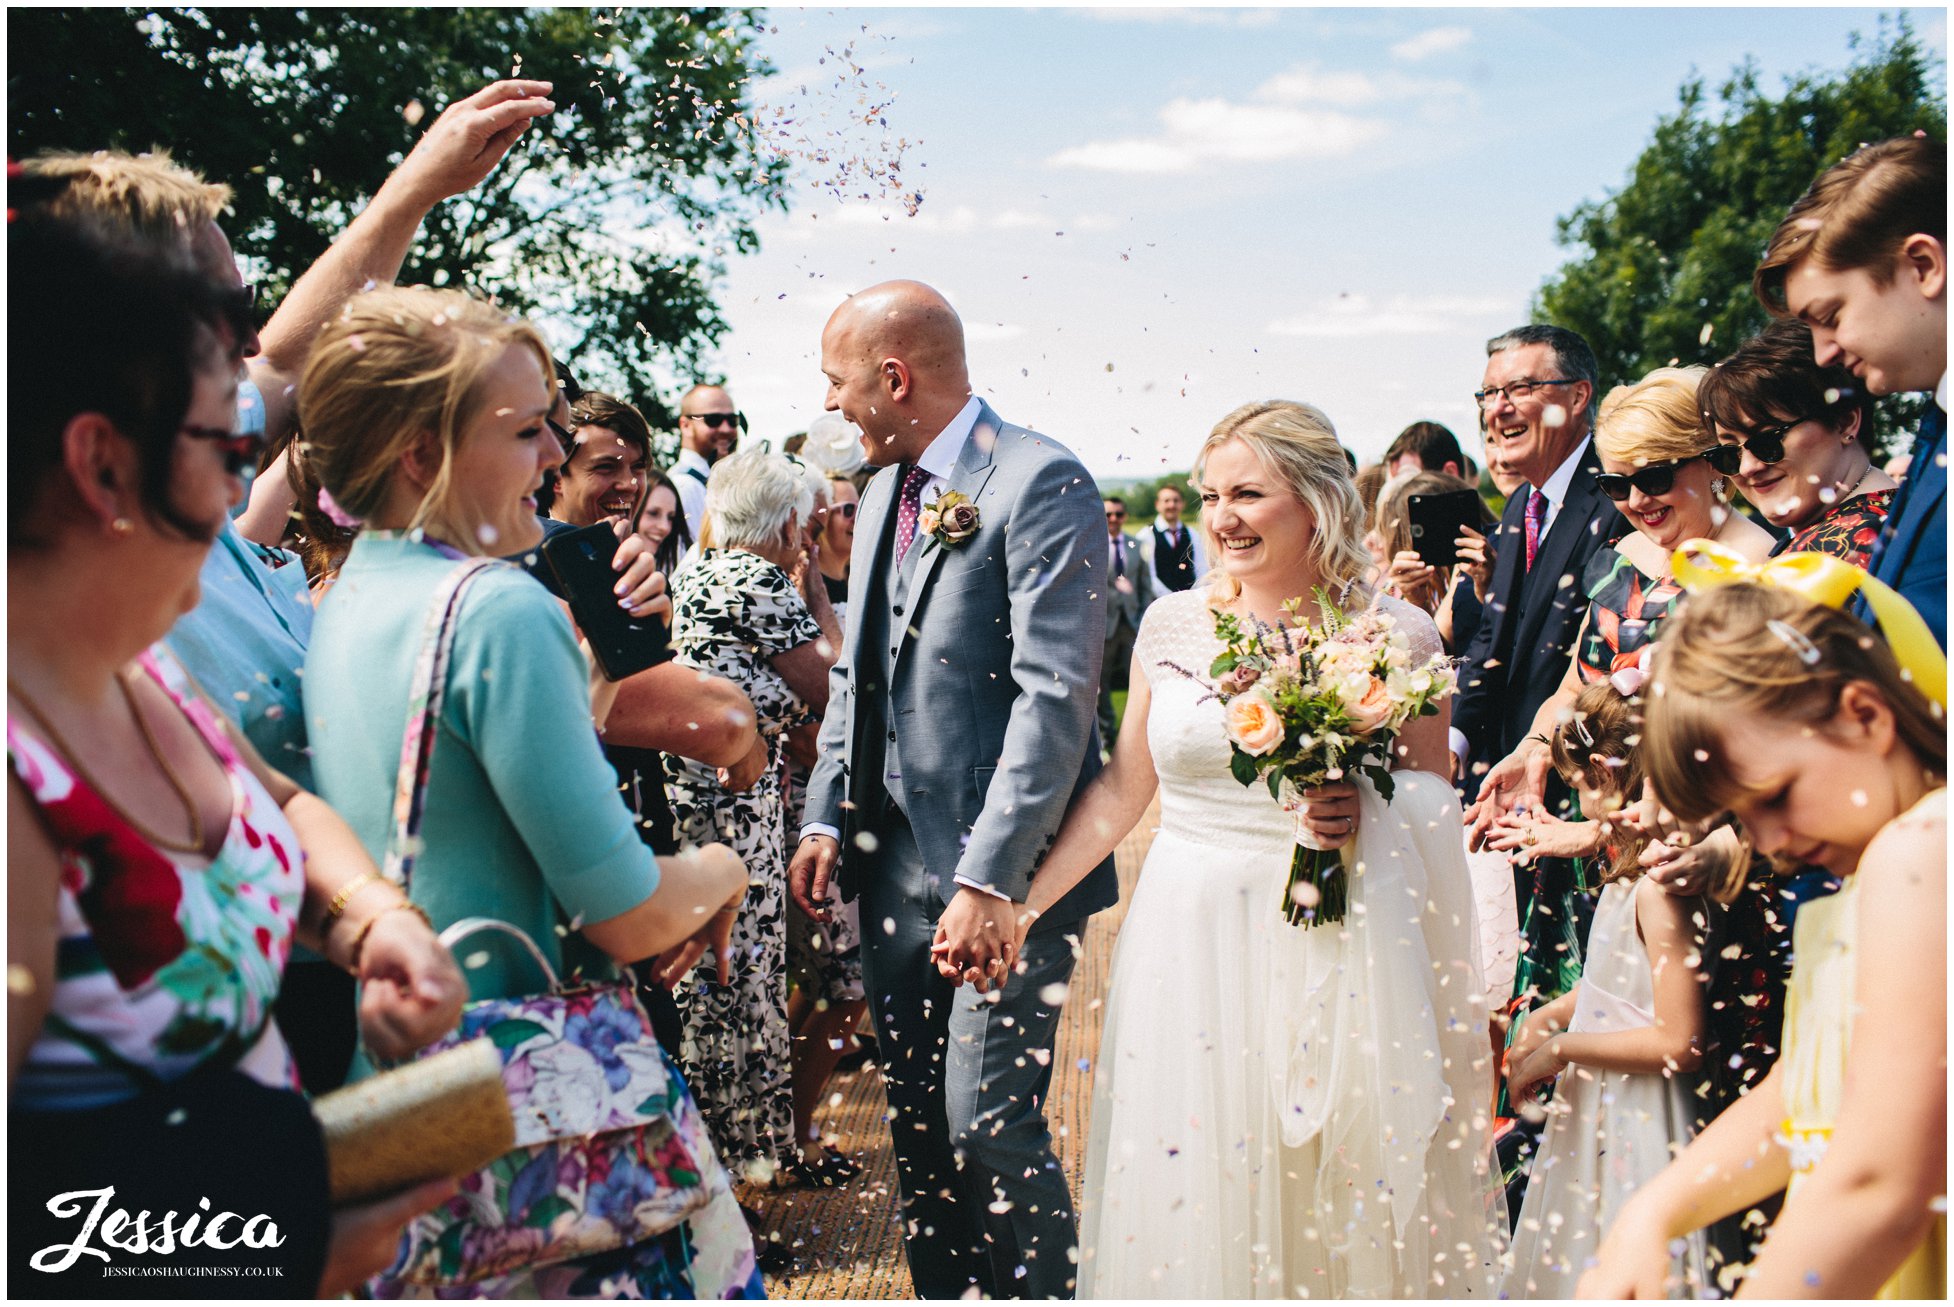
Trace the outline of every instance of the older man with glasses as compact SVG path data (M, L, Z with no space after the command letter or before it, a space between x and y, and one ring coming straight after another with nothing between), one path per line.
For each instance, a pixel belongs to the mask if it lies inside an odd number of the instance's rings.
M737 449L745 421L726 389L715 385L697 384L685 393L679 405L680 451L670 471L678 491L688 527L696 540L702 525L707 485L714 465Z

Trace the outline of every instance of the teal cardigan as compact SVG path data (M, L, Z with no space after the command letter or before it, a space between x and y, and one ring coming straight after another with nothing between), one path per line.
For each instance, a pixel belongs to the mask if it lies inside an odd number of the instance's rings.
M439 930L466 916L493 917L525 930L562 975L569 965L603 977L614 973L605 956L572 933L578 923L608 920L641 904L658 888L658 864L637 834L591 724L587 667L562 607L538 582L513 565L497 565L473 581L460 606L410 893ZM392 533L362 532L318 611L305 666L305 706L318 794L345 818L377 863L386 851L410 690L433 592L457 563L433 547ZM536 993L544 986L533 962L500 934L482 934L455 951L475 999Z

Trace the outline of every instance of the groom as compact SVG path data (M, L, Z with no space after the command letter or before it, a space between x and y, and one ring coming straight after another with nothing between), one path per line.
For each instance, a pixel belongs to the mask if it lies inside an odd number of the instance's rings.
M860 897L866 981L883 1050L911 1276L919 1296L957 1299L974 1285L988 1296L1072 1297L1076 1274L1076 1220L1044 1117L1057 1021L1086 917L1118 898L1110 858L1032 925L1019 957L1012 949L1031 878L1074 794L1099 770L1093 718L1105 629L1105 539L1094 481L1067 449L1004 421L970 392L961 322L944 297L918 282L893 281L856 294L831 317L821 340L828 406L858 426L877 475L863 495L850 570L848 631L832 685L800 843L788 872L793 896L815 920L837 861L844 897Z

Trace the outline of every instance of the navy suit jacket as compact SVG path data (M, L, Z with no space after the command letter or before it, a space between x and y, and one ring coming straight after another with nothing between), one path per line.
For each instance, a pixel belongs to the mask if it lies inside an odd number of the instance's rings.
M1525 737L1541 704L1556 691L1565 676L1589 602L1582 583L1590 560L1622 535L1626 522L1597 487L1598 460L1591 443L1529 571L1526 566L1524 513L1528 492L1523 487L1510 498L1495 537L1497 553L1491 597L1467 652L1454 711L1454 724L1471 743L1462 788L1473 795L1484 770L1507 755Z
M1942 647L1946 647L1947 551L1945 439L1946 415L1931 398L1912 450L1905 481L1897 495L1868 571L1896 590L1918 610Z

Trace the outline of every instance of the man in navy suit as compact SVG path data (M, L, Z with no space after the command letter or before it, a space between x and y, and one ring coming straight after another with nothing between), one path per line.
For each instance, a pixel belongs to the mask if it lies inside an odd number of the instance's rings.
M1788 211L1757 270L1753 285L1761 301L1775 314L1796 317L1811 327L1816 361L1823 367L1842 363L1875 395L1928 391L1932 395L1869 571L1912 602L1944 648L1946 644L1946 285L1946 143L1921 135L1868 146L1827 170Z

